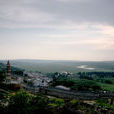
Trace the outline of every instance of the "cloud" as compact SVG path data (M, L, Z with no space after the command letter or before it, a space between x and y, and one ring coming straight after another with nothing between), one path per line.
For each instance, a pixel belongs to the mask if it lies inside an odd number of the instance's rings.
M0 0L0 27L6 28L10 26L12 28L35 28L44 27L44 28L48 26L49 27L51 26L52 28L56 26L56 25L61 26L65 26L67 23L70 27L71 24L70 23L76 24L83 23L93 23L108 24L112 26L114 25L114 15L113 10L114 12L114 6L113 8L114 1L112 0L109 1L105 0L69 0L62 2L64 0L45 0L47 1L36 0L30 1L32 0L21 0L17 1L13 0L6 0L4 1Z
M89 2L91 0L57 0L55 1L66 2Z
M114 6L114 0L0 0L0 48L2 56L7 55L12 57L10 53L13 49L12 53L18 58L27 56L31 58L33 57L36 58L40 56L40 58L44 58L48 56L48 58L54 58L58 57L58 58L75 59L77 58L82 59L94 58L99 59L105 58L108 56L112 60L114 56L111 51L114 51L114 12L113 14L114 9L113 4ZM16 50L16 48L19 52L19 55ZM4 50L4 53L1 51ZM61 55L60 57L57 56ZM84 56L87 55L87 57Z

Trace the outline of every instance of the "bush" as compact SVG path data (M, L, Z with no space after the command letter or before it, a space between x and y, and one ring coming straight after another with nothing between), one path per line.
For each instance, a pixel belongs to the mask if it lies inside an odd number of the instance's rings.
M15 114L28 114L31 110L30 111L31 107L30 109L31 105L30 104L32 100L34 97L34 96L27 92L23 91L20 91L10 97L9 101L8 112L8 113Z
M57 98L50 98L49 100L49 104L47 105L59 107L64 106L65 103L63 99Z
M105 83L109 84L113 84L112 80L105 80Z
M4 74L1 70L0 73L0 85L4 82L6 77L5 72Z
M94 91L101 90L101 86L94 81L88 80L80 80L76 82L71 88L72 90L83 91Z

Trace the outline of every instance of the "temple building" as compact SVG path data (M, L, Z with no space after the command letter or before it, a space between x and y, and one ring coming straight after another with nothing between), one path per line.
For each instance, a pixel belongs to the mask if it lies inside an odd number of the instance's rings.
M11 73L11 66L9 61L8 59L6 66L6 84L10 85L10 87L14 88L12 89L16 88L20 88L21 86L20 82L21 84L21 79L17 76Z
M8 59L7 63L6 67L7 65L6 72L7 76L10 76L11 74L10 63Z
M11 82L11 69L9 60L8 59L6 66L6 82L7 84Z

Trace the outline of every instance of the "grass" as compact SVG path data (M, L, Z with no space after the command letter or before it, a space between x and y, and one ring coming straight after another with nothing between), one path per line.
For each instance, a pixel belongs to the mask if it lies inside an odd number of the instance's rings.
M51 103L47 104L51 106L55 106L59 107L64 106L65 103L63 99L51 97L50 99L49 97L49 102Z
M108 91L114 92L114 84L111 84L99 83L101 86L103 90Z
M102 107L103 108L108 108L114 110L114 104L108 103L108 100L104 99L106 100L102 99L99 99L95 101L97 105Z

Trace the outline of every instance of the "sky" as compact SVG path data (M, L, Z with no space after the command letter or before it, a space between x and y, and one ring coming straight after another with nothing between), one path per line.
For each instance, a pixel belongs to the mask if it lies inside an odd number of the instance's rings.
M72 60L93 61L110 61L114 60L114 0L0 0L0 59L37 59L60 60Z

